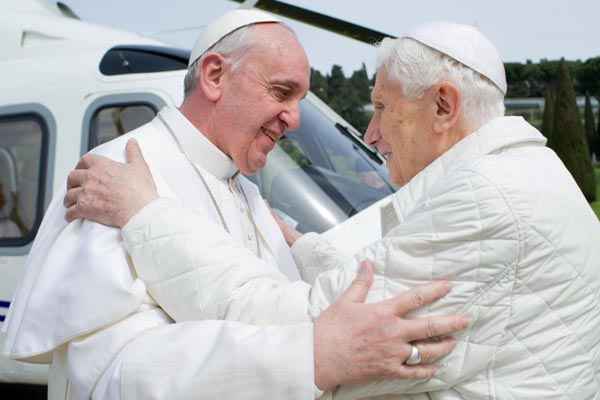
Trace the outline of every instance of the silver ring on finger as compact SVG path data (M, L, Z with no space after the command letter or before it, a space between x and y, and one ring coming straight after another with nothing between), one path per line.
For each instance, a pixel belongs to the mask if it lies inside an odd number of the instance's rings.
M417 346L412 345L411 348L411 353L407 360L405 362L406 365L416 365L420 364L422 360L420 351L419 350Z

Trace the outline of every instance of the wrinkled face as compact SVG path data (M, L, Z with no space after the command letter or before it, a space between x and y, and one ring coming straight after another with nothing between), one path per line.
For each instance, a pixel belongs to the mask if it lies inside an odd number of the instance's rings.
M305 52L291 32L278 24L262 24L254 27L253 34L257 35L260 44L251 47L237 68L224 76L224 89L219 104L222 123L214 128L221 130L218 135L221 141L221 147L233 160L243 174L252 174L264 167L269 153L287 130L298 129L300 122L299 103L309 89L310 68Z
M377 72L376 83L372 93L372 100L374 107L374 112L365 136L365 141L376 148L387 159L387 164L392 182L400 186L404 185L437 157L437 145L435 136L432 131L432 115L435 105L431 101L431 97L427 91L423 96L415 100L409 100L403 96L400 83L387 78L386 71L382 69Z

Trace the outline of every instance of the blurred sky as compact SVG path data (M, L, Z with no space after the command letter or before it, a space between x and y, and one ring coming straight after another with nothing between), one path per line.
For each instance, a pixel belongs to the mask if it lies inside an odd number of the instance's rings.
M562 57L569 59L585 59L600 55L600 0L504 0L499 2L467 0L444 1L422 0L417 1L387 0L354 1L342 0L287 0L288 3L304 7L390 34L399 35L418 23L435 20L445 20L476 25L496 45L505 61L515 61L524 62L527 58L537 62L540 58L556 59ZM61 0L72 8L82 19L148 35L177 46L191 48L202 26L226 11L238 7L237 3L226 0L105 0L101 1L85 0ZM313 66L323 72L328 72L333 64L342 65L346 74L360 67L362 62L366 63L370 75L374 72L374 52L371 46L293 21L288 21L297 33L307 52Z

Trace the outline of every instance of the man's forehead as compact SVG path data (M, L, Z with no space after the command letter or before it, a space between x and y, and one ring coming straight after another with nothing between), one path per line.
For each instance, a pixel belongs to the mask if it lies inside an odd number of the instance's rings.
M389 79L386 71L382 68L383 69L378 70L375 77L375 84L372 92L372 96L381 96L383 92L391 88L392 84L400 84Z

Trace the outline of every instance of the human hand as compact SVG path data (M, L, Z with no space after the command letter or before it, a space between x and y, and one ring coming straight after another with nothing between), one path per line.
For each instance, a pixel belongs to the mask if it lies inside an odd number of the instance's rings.
M154 181L136 140L131 138L126 144L126 164L116 162L105 157L92 154L85 154L75 168L69 175L67 181L67 191L64 201L64 205L67 209L66 218L69 222L79 218L86 219L107 225L121 228L126 225L130 218L158 196Z
M376 379L430 379L439 368L433 363L450 352L455 347L456 341L447 335L465 329L470 321L462 316L445 316L410 319L402 318L408 313L431 303L447 294L450 289L448 282L438 282L418 287L394 297L377 303L369 304L364 303L373 280L372 264L364 260L357 276L349 288L339 297L337 301L324 311L315 322L314 344L315 364L315 384L322 390L333 390L337 385L361 383ZM410 355L413 344L417 346L421 354L422 360L420 364L408 366L404 363Z

